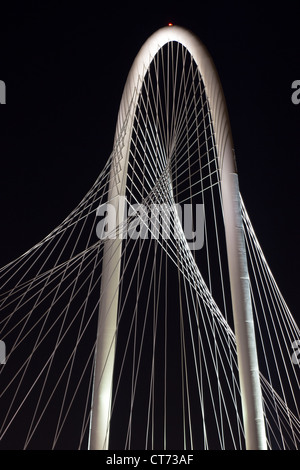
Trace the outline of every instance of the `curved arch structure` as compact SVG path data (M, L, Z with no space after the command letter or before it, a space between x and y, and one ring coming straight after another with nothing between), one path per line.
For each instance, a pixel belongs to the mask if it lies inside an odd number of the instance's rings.
M134 114L145 75L153 58L164 45L173 41L181 43L192 56L201 74L210 108L216 142L221 183L226 240L235 328L246 445L246 449L266 449L266 440L253 319L248 272L241 215L239 189L230 124L227 109L220 82L211 57L201 42L190 32L178 26L161 28L147 40L136 57L127 79L120 106L115 135L115 146L119 146L117 161L112 161L109 193L108 198L110 202L115 202L118 208L118 197L125 194L128 161ZM98 331L95 378L90 436L90 449L108 449L108 434L111 403L118 297L115 293L120 277L121 240L106 240L104 249L102 289ZM114 170L118 164L118 175Z

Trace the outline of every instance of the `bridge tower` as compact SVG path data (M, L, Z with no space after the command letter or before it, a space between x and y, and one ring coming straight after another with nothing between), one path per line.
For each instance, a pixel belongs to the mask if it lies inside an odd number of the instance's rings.
M130 144L135 110L145 74L153 58L164 45L173 41L183 44L195 61L203 80L210 107L218 154L225 231L236 339L246 445L246 449L266 449L266 439L258 363L250 291L250 287L241 214L238 178L229 119L221 85L211 57L201 42L190 32L180 27L172 25L159 30L148 39L139 52L133 64L127 79L120 106L115 136L115 147L122 139L122 146L116 155L117 161L112 161L108 200L119 208L119 197L124 195L125 191ZM122 241L118 239L105 241L103 264L103 272L98 331L90 439L90 449L107 449L109 444L109 430L115 348L115 334L117 318L118 298L116 291L119 282ZM115 171L117 164L119 169L117 179Z

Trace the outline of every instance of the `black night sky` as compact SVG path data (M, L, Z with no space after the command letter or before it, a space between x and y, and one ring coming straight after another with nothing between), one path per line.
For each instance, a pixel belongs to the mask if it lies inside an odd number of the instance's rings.
M7 105L1 108L0 142L1 266L17 257L45 236L69 214L91 187L111 152L119 103L128 72L139 49L152 33L169 22L188 28L202 40L212 56L221 79L229 112L237 160L241 192L253 225L276 280L295 319L299 318L299 302L297 285L299 266L299 225L298 221L299 189L300 106L291 102L291 83L300 78L300 40L299 36L300 8L295 2L161 2L157 4L153 2L106 2L39 2L34 0L0 7L1 24L0 37L0 79L6 82Z

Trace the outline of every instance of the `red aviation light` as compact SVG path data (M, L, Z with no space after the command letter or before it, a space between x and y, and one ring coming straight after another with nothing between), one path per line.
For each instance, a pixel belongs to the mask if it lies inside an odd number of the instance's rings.
M168 26L173 26L173 23L168 23Z

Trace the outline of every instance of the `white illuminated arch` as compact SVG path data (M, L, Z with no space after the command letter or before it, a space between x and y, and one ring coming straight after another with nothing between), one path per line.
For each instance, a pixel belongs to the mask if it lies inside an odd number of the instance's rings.
M115 135L115 147L119 147L112 162L108 200L118 206L118 197L125 194L127 171L134 115L144 78L153 58L164 45L173 41L181 43L188 51L197 65L203 81L212 119L219 165L223 204L226 239L237 350L246 444L247 449L266 449L266 441L257 356L250 293L249 280L242 224L238 178L235 162L230 124L227 109L220 82L212 60L203 44L190 32L178 26L161 28L149 38L143 46L135 59L127 79L120 106ZM105 244L103 262L102 294L98 328L98 332L90 440L90 449L108 449L110 412L112 393L112 382L115 348L115 334L118 304L118 295L116 291L120 277L121 244L119 240L107 240Z

